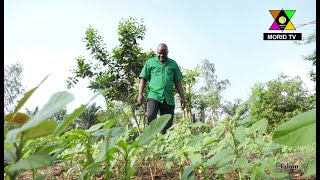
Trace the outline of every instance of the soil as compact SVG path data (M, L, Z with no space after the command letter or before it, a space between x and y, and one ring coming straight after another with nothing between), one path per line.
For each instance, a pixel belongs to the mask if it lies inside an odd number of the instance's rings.
M165 172L164 171L165 167L165 163L159 162L160 163L156 163L153 167L153 172L151 177L151 172L148 164L142 164L137 170L134 177L131 179L138 180L179 180L179 168L178 164L174 164L170 170L171 171ZM46 179L47 180L74 180L79 179L79 175L70 175L66 178L66 173L68 169L58 165L56 165L52 167L52 168L49 175ZM286 171L291 174L296 178L293 179L300 180L304 179L307 180L311 180L316 179L316 177L304 178L302 178L302 174L296 171ZM27 172L23 172L19 177L18 180L32 180L33 176L31 171L25 171ZM104 175L102 174L98 174L93 177L92 176L92 180L104 180ZM237 174L229 174L224 176L225 179L237 179ZM49 173L49 169L45 169L43 168L38 171L39 175L44 175ZM195 179L200 180L204 179L200 172L199 171L196 175ZM208 170L208 174L212 173L214 170L214 168L212 168ZM113 179L115 178L110 178Z

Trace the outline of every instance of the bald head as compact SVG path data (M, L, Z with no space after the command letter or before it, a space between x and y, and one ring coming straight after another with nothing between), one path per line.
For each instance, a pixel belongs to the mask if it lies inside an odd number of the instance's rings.
M159 44L157 49L164 49L168 50L168 48L166 44L165 43L161 43Z
M164 43L160 43L158 46L157 50L157 54L158 58L161 62L165 62L167 59L168 52L168 48L166 44Z

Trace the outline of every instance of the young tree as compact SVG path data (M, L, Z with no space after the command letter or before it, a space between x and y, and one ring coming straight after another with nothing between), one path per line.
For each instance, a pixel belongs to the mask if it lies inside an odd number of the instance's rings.
M25 91L24 87L22 85L22 79L21 75L23 71L23 66L20 62L16 62L16 63L5 66L4 71L4 114L7 114L12 112Z
M209 114L209 121L210 119L212 125L214 125L214 123L217 119L218 113L218 109L219 109L221 105L222 93L227 87L230 83L228 79L222 80L218 80L218 78L216 74L215 73L215 67L214 63L209 62L209 60L205 59L201 62L201 74L204 81L204 85L200 88L199 102L201 103L201 107L200 112L202 112L202 116L204 117L204 113L207 111Z
M193 88L201 74L200 73L200 68L201 67L197 66L192 70L180 68L184 77L182 81L183 91L184 89L184 94L186 102L185 108L183 111L183 118L187 118L191 119L192 117L192 111L194 104L195 96L194 98L195 92ZM176 98L178 99L179 97L177 96Z
M86 43L87 49L91 51L92 59L88 61L83 56L77 57L77 67L72 72L74 76L67 79L67 83L69 88L77 84L80 78L86 78L90 80L88 88L95 91L99 91L104 90L103 96L105 97L106 101L119 101L124 103L130 107L133 116L138 126L140 123L135 113L135 111L138 107L136 103L137 89L139 80L138 79L139 74L147 59L155 56L155 52L151 50L149 51L143 51L138 42L144 39L146 29L142 19L140 23L135 19L130 17L129 19L122 19L118 27L119 45L110 52L106 50L106 46L103 42L103 38L99 35L99 31L91 27L87 28L85 36L82 41Z

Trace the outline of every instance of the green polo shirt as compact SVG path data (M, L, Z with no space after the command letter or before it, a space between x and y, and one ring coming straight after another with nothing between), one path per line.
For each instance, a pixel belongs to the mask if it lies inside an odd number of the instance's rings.
M147 81L149 81L149 84L147 94L147 98L153 99L163 103L164 99L166 100L167 104L171 105L175 105L174 98L174 89L175 82L177 82L183 79L183 76L176 62L168 57L167 61L165 63L161 63L158 59L159 58L155 57L148 60L147 61L141 72L139 76L141 78L143 78Z

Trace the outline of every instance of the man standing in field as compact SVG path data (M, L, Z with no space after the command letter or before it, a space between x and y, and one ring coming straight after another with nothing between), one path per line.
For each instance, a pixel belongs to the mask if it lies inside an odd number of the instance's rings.
M157 49L157 57L152 58L147 61L141 72L139 76L140 79L139 92L137 100L138 104L142 104L144 102L143 91L147 82L149 81L148 91L147 98L147 116L148 124L157 118L157 114L160 109L160 115L171 114L172 116L164 128L161 132L163 134L172 126L175 106L174 97L174 91L173 86L175 85L177 91L180 96L181 100L181 106L183 110L185 106L185 100L183 91L181 83L183 76L176 62L168 57L168 48L166 44L160 43Z

